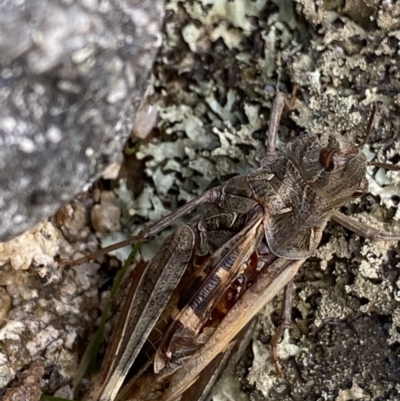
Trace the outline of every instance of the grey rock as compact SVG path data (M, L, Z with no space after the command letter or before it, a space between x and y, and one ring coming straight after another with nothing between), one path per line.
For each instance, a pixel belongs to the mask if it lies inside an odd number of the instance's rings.
M7 240L31 227L44 218L51 215L62 205L84 189L84 185L97 178L103 169L117 157L132 127L133 118L147 85L156 51L161 42L160 30L164 6L163 0L67 0L55 2L48 0L5 0L0 7L0 241Z

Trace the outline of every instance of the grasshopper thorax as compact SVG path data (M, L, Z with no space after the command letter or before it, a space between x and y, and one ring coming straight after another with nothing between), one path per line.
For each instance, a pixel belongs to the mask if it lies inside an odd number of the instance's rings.
M294 163L305 182L317 193L325 198L332 207L338 207L346 203L353 198L362 195L367 192L367 183L365 178L367 163L366 157L359 148L343 137L330 134L307 134L299 138L288 144L287 151L288 158Z

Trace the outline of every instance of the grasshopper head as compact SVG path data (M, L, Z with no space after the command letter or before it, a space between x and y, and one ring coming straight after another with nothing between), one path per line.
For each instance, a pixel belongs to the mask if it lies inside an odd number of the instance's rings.
M366 158L359 148L343 137L330 134L319 134L315 135L309 134L299 138L288 144L287 153L288 158L292 161L307 184L316 192L327 200L334 207L338 207L346 203L353 198L361 196L367 192L367 182L365 177L367 164Z

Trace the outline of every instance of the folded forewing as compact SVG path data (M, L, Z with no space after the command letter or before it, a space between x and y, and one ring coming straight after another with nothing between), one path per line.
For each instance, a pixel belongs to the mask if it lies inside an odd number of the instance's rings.
M254 215L252 219L242 230L214 252L206 262L212 269L206 269L210 272L193 295L190 300L179 313L169 327L163 338L161 345L158 349L155 359L155 371L160 372L173 355L174 351L183 345L193 342L203 326L210 316L217 302L220 300L224 293L243 270L250 257L256 250L263 236L262 222L263 214L261 209L259 213Z
M164 309L190 261L195 243L195 234L189 226L183 225L165 241L142 275L135 291L132 291L131 297L125 300L123 308L125 313L120 315L111 345L107 351L105 358L108 363L103 364L99 377L89 397L89 401L110 401L114 400L130 368L137 356L151 331Z
M267 273L261 275L253 286L249 288L243 296L233 307L225 317L204 346L190 358L188 362L172 376L169 386L158 401L171 401L175 399L194 383L199 375L210 363L217 355L225 351L231 342L236 336L249 322L294 276L302 264L304 263L305 259L295 261L279 258L269 267Z

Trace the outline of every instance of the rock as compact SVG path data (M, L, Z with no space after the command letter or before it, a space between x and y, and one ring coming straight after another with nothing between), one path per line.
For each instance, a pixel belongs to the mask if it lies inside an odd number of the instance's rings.
M163 11L163 0L112 0L108 1L86 0L55 2L48 0L13 1L2 3L0 10L0 159L0 241L6 241L28 229L44 218L54 214L57 209L87 187L85 185L98 178L102 170L115 160L130 132L135 114L147 85L156 51L161 42L160 30Z
M40 386L41 380L45 372L45 365L43 360L37 360L32 362L28 368L22 372L15 386L11 388L9 388L3 398L2 397L3 401L40 401L42 393Z

